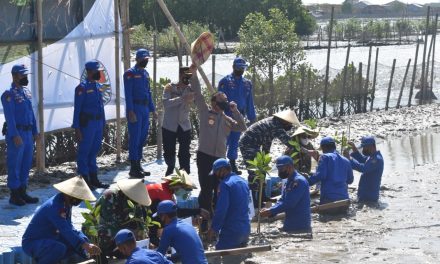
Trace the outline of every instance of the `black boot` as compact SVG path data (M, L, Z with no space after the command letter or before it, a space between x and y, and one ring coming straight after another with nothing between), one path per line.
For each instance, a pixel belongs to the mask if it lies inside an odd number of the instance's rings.
M20 188L16 189L10 189L10 196L9 203L13 205L19 206L23 206L27 203L23 199L20 194Z
M107 184L103 183L98 180L97 173L89 173L90 183L96 188L102 188L106 189L110 186Z
M139 159L138 164L138 168L143 175L145 176L149 176L152 174L149 172L144 170L141 165L141 161Z
M39 202L39 199L36 197L32 197L28 195L26 191L26 187L22 187L18 190L20 190L21 197L26 203L30 204L34 204Z
M241 175L242 173L242 171L238 170L238 169L236 165L236 160L230 160L231 168L232 168L232 172L233 172L238 175Z
M144 176L140 170L138 163L139 162L135 160L131 160L131 166L129 174L131 178L136 178L143 179L144 177Z
M81 176L84 180L92 192L93 191L96 189L93 185L89 177L90 176L85 175L81 175Z

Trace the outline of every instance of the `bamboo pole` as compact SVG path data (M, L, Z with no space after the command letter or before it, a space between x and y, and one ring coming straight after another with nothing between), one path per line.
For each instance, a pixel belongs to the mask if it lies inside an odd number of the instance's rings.
M367 71L366 78L365 86L364 90L363 107L362 112L367 112L367 106L368 92L369 82L371 63L372 47L370 44L368 59Z
M45 138L44 115L44 108L43 69L43 25L42 4L43 0L36 0L37 34L37 39L38 73L37 77L38 79L38 124L39 128L40 136L36 143L36 158L37 172L44 172L45 168Z
M425 95L425 68L426 54L428 38L429 23L430 13L430 6L428 6L426 19L425 36L424 43L424 47L422 63L422 67L421 84L421 95L420 103L422 104L424 103Z
M363 88L362 81L362 72L363 66L362 62L359 63L358 74L358 87L356 102L357 100L356 113L360 113L362 110L362 86Z
M161 161L162 157L162 125L163 115L162 104L158 103L159 104L157 116L157 127L156 140L157 144L156 153L156 159ZM157 49L158 51L157 42L157 36L155 33L153 36L153 90L154 96L156 99L158 98L157 89ZM160 100L157 100L157 102L160 102Z
M130 62L130 44L129 23L129 0L120 0L121 2L120 7L122 32L123 36L123 57L124 71L128 70L131 67Z
M214 55L216 54L212 55L212 86L215 87L216 87L215 73L216 69L215 70L216 62L216 55Z
M433 86L434 75L434 71L435 55L436 40L438 21L438 14L437 12L435 19L435 23L433 35L433 42L434 40L433 47L432 63L431 70L430 87L430 94L429 92L430 100L431 103Z
M302 93L304 92L305 84L305 68L303 65L301 68L301 82L300 84ZM301 112L303 113L301 117L304 119L307 119L308 117L308 108L306 109L300 109L300 114Z
M120 54L119 21L119 0L114 0L114 21L115 43L115 76L116 106L116 159L118 162L121 161L121 147L122 143L121 136L121 122L120 111L121 107L120 100L121 97L120 92ZM122 4L122 10L124 7ZM125 57L124 60L125 62Z
M290 65L289 74L289 105L290 109L293 109L293 64Z
M390 96L392 85L394 73L396 61L396 59L394 59L393 62L391 73L389 84L388 88L386 101L385 110L388 110Z
M417 41L416 47L416 51L414 63L413 70L412 78L410 87L410 91L409 95L408 102L407 106L410 107L411 105L411 103L413 92L414 87L416 78L417 68L417 64L419 49L419 44Z
M177 38L175 37L173 37L173 41L176 51L179 64L179 68L183 66L182 57L180 50L181 50L177 41Z
M346 89L346 83L348 67L349 57L351 46L349 43L347 50L346 58L345 63L343 77L343 81L342 92L340 102L340 116L343 116L344 114L344 104Z
M396 103L396 108L400 108L400 104L404 88L408 72L410 67L411 59L409 59L407 65L404 77L402 83L400 91L398 98L397 105Z
M333 26L334 10L334 6L332 6L331 12L331 16L329 32L328 37L327 57L326 70L324 88L323 108L323 112L322 117L326 117L326 112L327 96L328 90L329 72L330 54L331 50L331 46L332 34Z
M354 105L355 95L355 68L353 60L351 63L352 67L351 68L351 84L350 95L350 99L348 102L348 113L350 116L352 108L353 107L355 111L356 105Z
M304 95L305 95L303 79L304 73L304 67L301 67L301 81L299 91L300 89L299 96L299 108L298 117L300 121L302 120L304 108Z
M430 64L429 62L431 57L431 53L433 48L434 40L434 36L432 36L431 39L430 44L426 61L426 66L425 77L425 81L424 82L426 86L428 84L428 80ZM426 94L426 91L425 92Z
M172 16L163 0L157 0L158 3L165 15L176 32L181 42L183 43L186 50L188 54L191 54L191 49L188 43L180 29ZM202 66L198 66L198 70L206 85L210 92L213 93L215 92L214 88L210 84L209 80L201 67Z
M370 106L370 113L373 109L374 99L376 97L374 97L376 86L377 69L378 63L379 48L376 49L376 54L375 65L373 79L372 92Z

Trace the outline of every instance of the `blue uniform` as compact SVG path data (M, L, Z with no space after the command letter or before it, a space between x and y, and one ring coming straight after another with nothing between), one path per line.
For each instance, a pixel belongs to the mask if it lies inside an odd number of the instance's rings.
M252 85L251 81L241 76L237 78L232 74L230 74L221 79L218 85L218 91L225 93L229 101L233 101L237 103L237 107L243 116L246 116L248 120L255 121L256 119L256 114L253 100L252 89ZM230 135L228 136L227 141L228 150L227 155L228 159L232 160L236 160L238 156L238 144L240 137L241 133L231 131ZM226 111L226 114L232 118L232 114L230 111Z
M126 110L127 120L129 111L134 111L138 121L133 123L128 122L129 140L129 159L136 161L142 159L142 150L148 136L149 124L149 112L155 112L155 106L151 95L149 75L145 69L134 66L124 73L124 84L125 94Z
M7 161L8 173L7 186L11 189L16 189L22 187L26 187L28 183L29 173L32 163L34 141L33 136L38 134L35 117L32 107L30 91L25 88L16 87L13 83L10 89L5 91L1 97L5 118L7 125L7 133L5 138L7 146ZM22 138L23 144L17 147L12 138L16 136L20 136Z
M172 262L171 262L165 258L162 254L156 251L136 247L129 257L127 258L126 263L127 264L172 264Z
M74 229L71 220L71 216L72 208L65 205L63 193L59 193L51 198L41 205L35 213L22 238L22 246L25 253L37 260L39 264L57 263L75 253L85 256L84 252L81 247L88 239L83 233Z
M340 200L349 199L348 190L348 184L352 183L354 179L350 161L341 155L335 150L334 152L322 154L319 160L316 172L309 179L309 184L312 185L318 182L321 182L320 199L320 203L323 204Z
M96 174L98 170L96 159L98 153L101 147L105 122L105 116L103 98L103 90L102 85L97 82L92 82L87 80L78 85L75 90L74 109L74 114L72 128L80 129L82 136L82 140L78 143L77 160L77 169L79 174L85 176L89 176L89 174Z
M284 211L286 215L283 228L283 231L287 232L304 231L311 231L311 220L310 199L309 184L306 179L296 171L288 178L280 200L275 205L270 208L271 215L274 216Z
M241 247L246 246L250 232L250 225L248 201L249 201L249 190L248 183L241 177L231 172L221 183L220 182L217 202L211 228L216 232L220 232L219 236L219 240L216 246L217 250Z
M362 173L360 178L358 190L357 194L358 198L358 201L367 201L374 202L378 201L382 176L384 168L384 163L383 158L380 152L376 151L373 155L369 156L365 156L358 152L354 152L350 155L354 158L351 161L352 168Z
M204 253L203 245L194 227L176 218L164 228L157 251L163 254L165 254L169 247L173 247L176 251L182 263L183 264L203 264L208 263Z

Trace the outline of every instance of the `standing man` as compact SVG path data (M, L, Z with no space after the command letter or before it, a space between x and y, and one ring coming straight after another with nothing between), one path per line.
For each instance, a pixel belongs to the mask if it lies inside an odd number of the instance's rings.
M142 178L150 175L150 172L145 172L140 164L143 157L143 147L146 143L149 127L149 113L152 112L154 118L157 118L153 99L151 95L149 74L145 69L148 63L150 55L149 51L145 49L139 49L136 53L136 65L128 70L124 73L124 82L126 109L126 117L128 122L129 142L129 158L131 165L129 176L136 178Z
M163 255L156 251L151 250L137 247L136 242L135 236L130 230L126 229L121 229L116 235L114 239L118 249L122 254L128 257L125 263L128 264L172 264L172 262L168 261Z
M192 91L190 84L190 79L192 74L188 66L184 66L179 68L179 81L177 84L171 83L166 85L164 89L163 96L164 116L162 128L163 145L165 161L168 167L165 176L171 175L174 171L176 158L176 141L179 141L179 154L178 154L180 169L185 170L189 175L190 171L190 154L191 132L191 124L189 118L189 116L191 105L194 100L194 94Z
M193 226L177 218L177 206L173 201L169 200L161 201L157 208L157 212L153 215L154 217L158 216L165 227L163 231L157 251L164 255L170 246L176 250L177 258L184 264L208 264L207 260L204 253L204 248L199 236Z
M211 227L208 233L208 237L212 238L219 234L219 239L216 245L216 250L229 249L234 248L245 247L248 241L250 232L250 225L248 201L249 201L249 188L247 183L244 179L232 172L231 166L228 160L222 158L216 160L212 167L212 175L221 181L218 192L219 192Z
M284 155L277 159L276 164L278 171L278 176L282 179L288 179L282 193L281 199L273 206L269 209L266 208L262 209L260 213L262 217L273 217L282 212L285 212L286 216L284 222L283 231L288 232L311 232L311 219L310 198L309 185L305 177L298 173L295 169L293 160L290 156Z
M63 260L76 253L86 259L86 253L92 256L102 253L99 247L89 242L88 238L84 234L73 227L71 218L72 214L72 206L78 206L83 200L92 201L97 200L82 177L74 177L58 184L54 184L54 188L60 192L42 204L36 211L24 233L22 239L22 247L24 252L33 258L39 263L58 263Z
M226 156L226 140L231 131L246 131L246 125L243 117L237 109L237 105L233 102L228 102L227 96L221 92L214 93L211 97L211 106L207 105L201 92L200 84L196 72L196 66L192 64L191 69L193 73L191 80L191 85L195 92L195 103L198 109L199 123L199 138L197 156L198 177L201 189L198 199L200 207L212 212L213 203L215 203L218 180L214 177L209 176L214 161L218 159ZM233 115L234 119L230 118L223 112L229 107ZM207 231L203 223L202 231Z
M376 148L376 143L374 137L370 136L362 137L361 144L362 152L361 154L352 141L348 143L352 148L351 158L347 156L350 160L353 169L362 173L360 178L358 190L357 194L359 202L377 202L379 199L381 180L384 168L384 161L380 152Z
M34 140L39 137L34 113L32 107L30 91L26 87L28 84L28 70L25 65L14 65L11 71L12 77L12 83L10 89L5 91L1 97L6 122L4 125L4 130L7 125L7 132L3 131L5 137L7 148L7 164L8 172L7 185L10 190L10 196L9 203L18 206L22 206L28 203L38 203L39 199L28 195L26 191L28 184L29 173L32 163Z
M354 181L353 174L350 162L336 151L336 145L334 139L330 137L324 137L319 144L323 153L320 157L316 171L308 180L310 185L313 185L321 181L320 198L320 204L324 204L341 200L349 199L348 190L348 184L350 184ZM340 211L346 211L347 208L344 208Z
M100 188L108 188L109 184L104 184L99 181L97 177L98 169L96 159L101 147L103 136L103 132L105 124L105 116L103 98L103 89L101 84L97 82L101 77L101 66L99 61L95 60L90 60L85 65L87 76L86 80L78 85L75 90L74 105L74 112L72 128L75 128L75 134L78 145L77 156L77 171L85 180L91 189Z
M235 102L240 113L248 119L250 123L254 123L256 119L255 109L253 100L252 83L251 81L243 77L244 72L248 66L245 60L240 57L234 58L233 67L233 73L221 79L218 85L218 91L224 92L229 100ZM241 171L237 170L236 160L238 156L238 146L241 132L232 131L228 137L227 142L227 157L229 160L233 171L239 175L241 175ZM233 117L231 112L228 108L225 112L228 116Z

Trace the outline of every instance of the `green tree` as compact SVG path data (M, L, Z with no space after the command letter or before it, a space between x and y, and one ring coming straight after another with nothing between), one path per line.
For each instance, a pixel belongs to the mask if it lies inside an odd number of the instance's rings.
M341 9L343 14L352 14L352 10L353 8L352 4L352 0L345 0L342 4Z
M281 69L288 70L299 61L303 59L303 54L298 37L294 31L295 27L295 23L289 20L285 14L278 9L271 9L267 18L262 13L252 13L247 16L239 31L240 44L237 49L237 53L247 58L254 70L266 76L269 81L270 99L269 114L273 113L275 103L274 98L274 79L275 71Z

